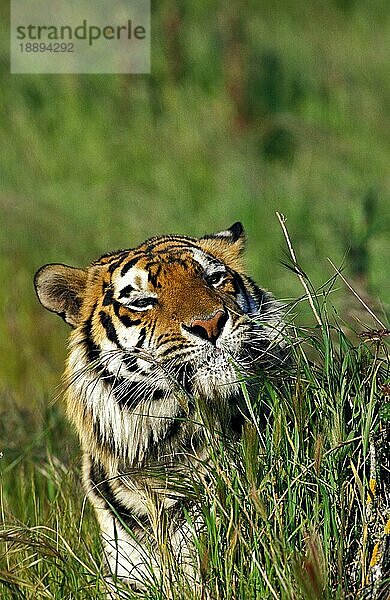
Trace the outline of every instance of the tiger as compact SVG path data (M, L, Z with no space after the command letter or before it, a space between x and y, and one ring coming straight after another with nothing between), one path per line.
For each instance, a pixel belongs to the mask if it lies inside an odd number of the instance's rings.
M278 360L283 344L283 309L271 293L259 287L245 272L243 261L246 238L242 224L237 222L228 229L198 238L176 235L153 237L135 248L110 252L91 263L86 269L59 264L47 264L37 271L34 282L38 298L43 307L61 316L72 328L64 376L64 396L67 415L79 436L82 452L84 489L98 520L108 572L131 589L143 590L162 569L156 537L156 519L165 517L170 546L178 563L185 565L185 572L196 579L196 561L193 557L193 534L184 505L190 510L191 502L170 490L171 471L197 459L208 460L208 446L202 433L202 412L205 406L213 417L213 426L228 438L237 439L248 414L242 381L252 377L267 365ZM165 484L146 474L150 468L168 465Z

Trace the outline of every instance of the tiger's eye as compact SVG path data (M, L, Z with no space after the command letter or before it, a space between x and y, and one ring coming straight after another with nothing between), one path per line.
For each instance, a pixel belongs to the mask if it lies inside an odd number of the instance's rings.
M143 298L135 299L133 301L129 301L129 308L133 307L137 309L142 309L151 308L157 303L157 299L153 297L147 297Z
M207 277L206 279L209 284L215 286L222 282L222 281L225 276L225 272L216 272Z

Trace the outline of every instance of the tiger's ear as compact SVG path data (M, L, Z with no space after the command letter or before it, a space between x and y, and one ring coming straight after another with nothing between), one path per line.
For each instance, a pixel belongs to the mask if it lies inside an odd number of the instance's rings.
M44 266L35 273L34 284L39 300L44 307L50 311L58 314L69 324L74 327L79 323L80 317L80 313L87 280L87 270L76 268L60 264L50 264Z
M199 241L201 248L210 254L221 260L235 270L239 271L243 269L242 260L242 255L245 248L245 235L243 227L240 222L236 222L228 229L217 233L204 236Z

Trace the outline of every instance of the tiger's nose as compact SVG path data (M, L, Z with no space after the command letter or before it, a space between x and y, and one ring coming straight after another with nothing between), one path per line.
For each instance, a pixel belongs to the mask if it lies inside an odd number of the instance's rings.
M228 318L226 313L222 310L218 310L215 314L205 319L196 319L192 321L190 327L188 327L188 331L202 339L207 340L212 343L215 344Z

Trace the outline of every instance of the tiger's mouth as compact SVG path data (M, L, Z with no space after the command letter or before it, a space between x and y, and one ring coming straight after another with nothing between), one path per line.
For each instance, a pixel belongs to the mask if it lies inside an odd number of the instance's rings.
M161 376L160 383L170 389L183 388L189 394L213 394L225 396L228 389L232 386L236 387L243 378L249 371L249 351L242 345L225 343L218 346L208 343L204 343L197 348L193 348L188 352L172 357L166 357L165 361L158 363ZM155 381L157 380L157 371L154 371ZM219 393L222 388L224 393Z
M240 362L240 359L245 355L245 350L240 344L239 346L227 343L223 343L219 345L214 345L206 342L201 346L191 351L185 361L194 369L208 367L211 369L217 366L221 368L225 366L226 368Z

